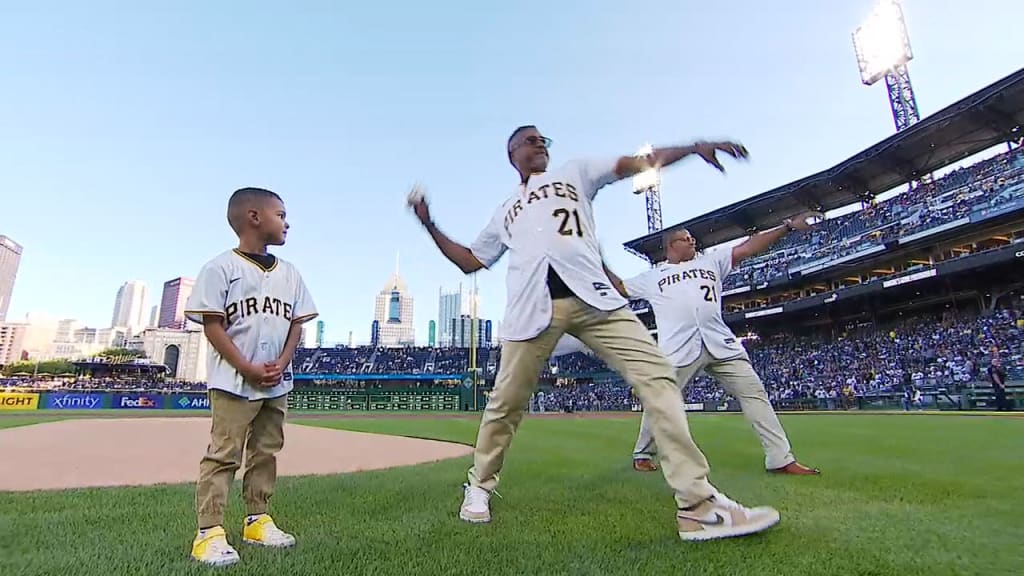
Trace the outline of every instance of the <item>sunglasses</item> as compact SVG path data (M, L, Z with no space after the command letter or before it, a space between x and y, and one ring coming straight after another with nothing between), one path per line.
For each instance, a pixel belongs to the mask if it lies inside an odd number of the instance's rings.
M510 152L524 145L535 146L539 144L542 144L544 148L548 149L552 146L552 141L550 138L542 136L528 136L521 142L510 149Z

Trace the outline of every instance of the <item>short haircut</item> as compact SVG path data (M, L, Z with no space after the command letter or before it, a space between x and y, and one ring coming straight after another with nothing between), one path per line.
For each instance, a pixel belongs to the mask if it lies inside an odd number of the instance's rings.
M533 125L524 125L516 128L511 134L508 139L506 148L508 157L510 162L512 162L512 142L517 135L526 130L531 129L538 129Z
M245 212L255 204L259 204L271 200L275 200L283 202L282 198L276 193L266 189L254 187L246 187L236 190L231 196L228 203L227 217L229 224L236 233L240 233L242 222L245 216Z
M668 242L671 237L677 233L680 232L688 231L686 227L681 225L677 225L672 227L665 229L661 232L661 240L663 249L667 249Z

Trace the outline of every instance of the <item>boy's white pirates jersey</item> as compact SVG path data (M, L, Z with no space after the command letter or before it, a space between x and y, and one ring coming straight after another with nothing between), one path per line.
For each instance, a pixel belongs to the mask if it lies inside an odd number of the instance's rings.
M267 269L238 250L229 250L215 257L202 267L186 305L186 317L201 324L204 316L213 315L224 318L227 334L245 358L257 365L277 360L284 348L291 326L314 318L319 314L297 268L279 258ZM293 387L292 365L283 368L282 382L270 388L253 386L211 346L208 358L208 388L217 389L251 399L276 398L291 391Z
M507 294L503 333L506 339L515 341L528 340L538 335L550 325L552 302L547 283L550 266L579 298L598 309L613 310L626 305L626 301L612 286L604 270L595 228L592 201L599 189L617 179L614 172L618 158L599 161L572 161L553 171L531 175L495 212L490 222L471 245L471 252L485 267L492 267L507 250L510 258L506 280Z
M697 360L701 353L703 344L715 358L724 359L739 357L745 353L743 346L726 324L722 316L721 299L724 278L732 271L732 248L721 248L703 254L699 253L693 260L676 264L666 262L623 282L630 298L643 298L649 302L655 315L659 345L675 367L686 366Z

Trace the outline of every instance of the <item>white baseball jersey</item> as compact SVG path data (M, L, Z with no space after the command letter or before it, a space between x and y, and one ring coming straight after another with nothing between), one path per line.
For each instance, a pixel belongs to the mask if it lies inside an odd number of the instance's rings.
M715 358L726 359L738 357L745 353L743 346L726 324L722 316L721 299L724 278L732 271L732 248L723 248L697 255L693 260L676 264L665 263L623 282L630 297L646 299L651 305L657 326L659 345L675 367L686 366L697 360L702 352L702 343Z
M236 249L219 254L202 267L186 305L186 317L201 324L206 314L224 317L228 335L245 358L256 364L275 361L283 351L291 325L315 318L318 314L311 297L298 271L293 265L278 258L268 270ZM208 388L221 390L253 400L280 397L293 389L292 366L283 367L282 381L274 387L254 387L211 346L208 358Z
M510 258L506 280L507 294L505 316L502 326L505 339L516 341L527 340L537 336L551 324L552 304L547 282L549 265L579 298L598 309L613 310L626 305L626 300L612 287L603 266L593 218L592 201L599 189L617 179L614 172L618 158L599 161L572 161L553 171L531 175L497 210L489 223L470 247L471 252L485 267L491 267L509 250Z

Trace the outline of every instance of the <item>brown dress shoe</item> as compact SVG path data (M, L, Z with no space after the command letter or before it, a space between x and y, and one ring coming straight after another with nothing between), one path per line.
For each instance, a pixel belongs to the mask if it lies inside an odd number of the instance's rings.
M781 474L800 475L820 475L821 473L819 469L814 468L810 468L801 464L798 462L794 461L783 467L769 470L769 472Z
M644 472L653 472L658 470L658 466L650 459L633 459L633 466L634 470Z

